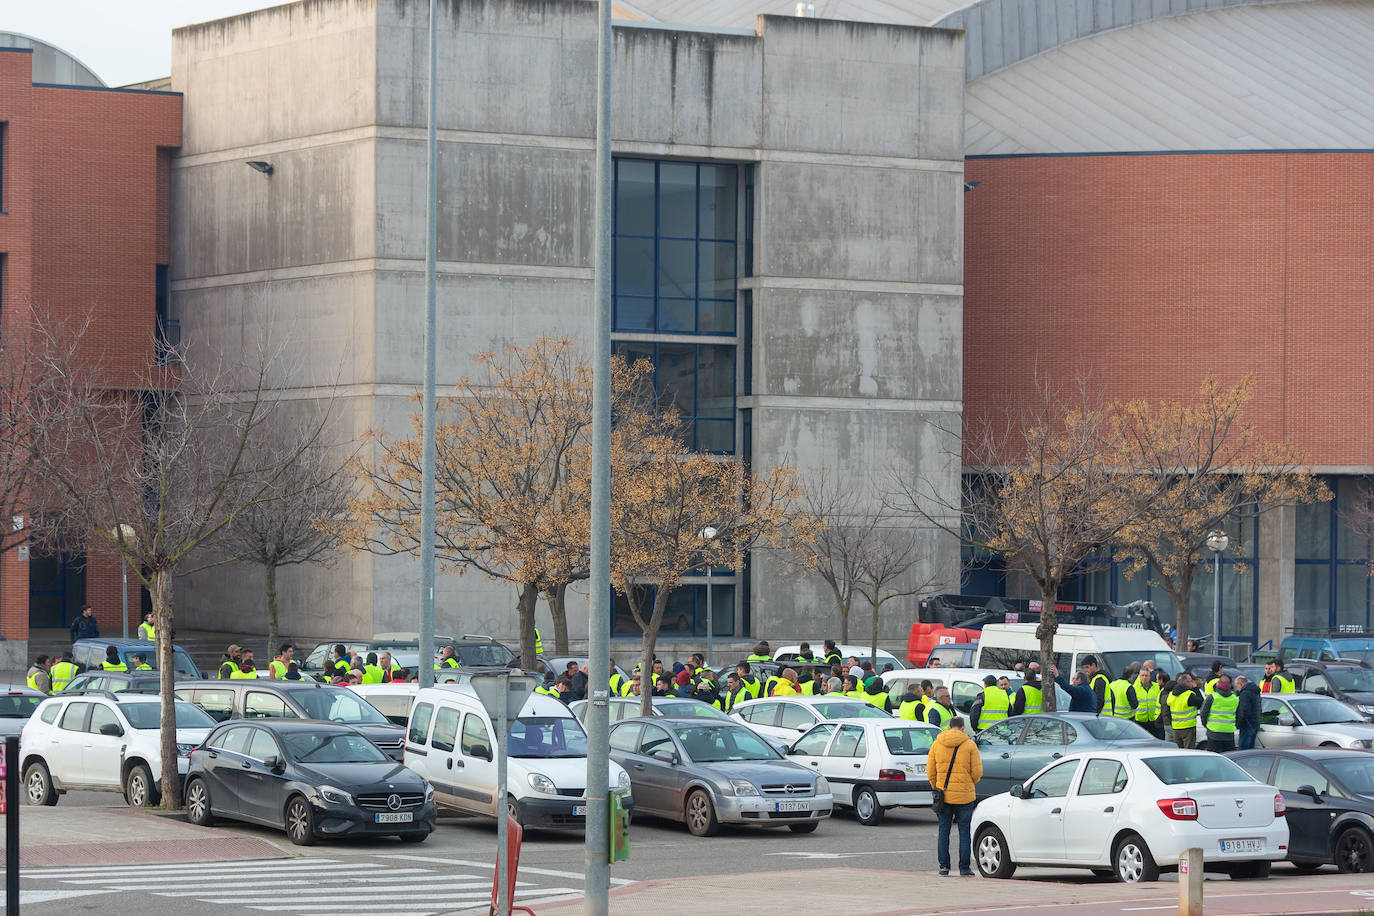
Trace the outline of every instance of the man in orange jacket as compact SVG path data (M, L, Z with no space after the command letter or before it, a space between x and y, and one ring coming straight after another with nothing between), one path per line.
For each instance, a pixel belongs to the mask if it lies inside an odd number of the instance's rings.
M944 790L944 805L939 814L937 849L940 876L948 876L950 869L949 839L952 824L957 823L959 836L959 874L971 878L971 821L976 802L976 786L982 775L982 765L976 743L965 733L965 719L961 716L954 716L947 727L934 741L927 757L927 776L932 788Z

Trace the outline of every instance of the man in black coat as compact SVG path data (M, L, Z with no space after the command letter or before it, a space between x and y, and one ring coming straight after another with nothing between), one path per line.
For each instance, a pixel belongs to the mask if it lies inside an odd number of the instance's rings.
M1244 675L1238 675L1236 679L1238 690L1239 703L1236 714L1237 750L1253 749L1260 725L1261 701L1261 692L1258 684L1252 683Z

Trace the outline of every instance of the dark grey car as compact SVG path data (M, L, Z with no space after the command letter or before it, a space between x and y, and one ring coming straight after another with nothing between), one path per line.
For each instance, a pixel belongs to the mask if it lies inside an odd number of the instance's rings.
M976 737L983 766L983 779L976 785L979 799L1009 791L1012 785L1022 783L1052 761L1061 757L1086 751L1138 747L1177 747L1172 743L1156 739L1133 721L1087 713L1066 713L1017 715L980 731Z
M826 778L785 759L758 735L739 724L699 718L632 718L617 723L610 733L611 757L629 773L636 811L685 822L692 835L709 836L718 832L720 823L749 824L762 827L788 827L795 833L811 833L832 811L833 801Z

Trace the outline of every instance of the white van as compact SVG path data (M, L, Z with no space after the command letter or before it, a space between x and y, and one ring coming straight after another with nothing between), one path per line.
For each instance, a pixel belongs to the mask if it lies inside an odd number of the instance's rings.
M1138 628L1061 624L1054 635L1055 664L1066 677L1071 677L1086 656L1095 656L1102 672L1110 678L1116 678L1131 663L1151 659L1161 669L1173 676L1183 670L1177 657L1157 632ZM990 624L984 626L979 640L975 668L1012 669L1017 662L1038 661L1040 648L1034 623L1022 624Z
M445 685L419 690L411 709L404 752L404 764L427 779L434 789L438 806L451 811L495 817L502 808L496 788L495 742L492 721L469 685ZM562 701L535 693L528 698L510 731L505 809L525 827L584 827L586 812L587 737L581 725ZM609 783L612 790L630 788L629 776L617 763L610 762ZM632 800L626 795L625 806L630 809Z

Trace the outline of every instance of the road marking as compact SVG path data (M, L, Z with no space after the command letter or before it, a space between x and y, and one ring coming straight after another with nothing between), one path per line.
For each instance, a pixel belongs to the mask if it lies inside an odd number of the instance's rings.
M1170 910L1177 909L1177 904L1171 904L1173 905L1159 906L1135 907L1126 907L1122 908L1122 912L1159 910Z
M102 874L152 876L163 874L188 873L198 871L231 872L238 873L250 870L278 869L289 870L336 868L349 868L351 864L332 859L250 860L229 863L210 862L174 864L155 866L113 866L78 868L25 869L25 875L36 877L60 877L64 875L97 876Z
M233 876L222 876L222 881L235 880L239 878L272 879L280 880L294 877L328 879L338 877L369 876L374 874L384 876L433 874L430 870L419 868L390 868L381 873L377 867L355 866L326 871L316 870L259 871L243 872ZM187 876L178 874L174 876L139 876L140 886L146 886L149 881L164 883L188 883L214 882L215 878L210 875ZM65 883L83 885L106 884L129 884L133 879L108 877L95 879L85 878L60 878Z
M20 890L20 903L24 905L52 902L72 898L109 893L105 890Z
M375 878L365 875L349 876L350 882L365 879L368 889L391 887L402 889L433 885L456 887L490 886L492 881L476 876L441 876L429 871L418 875L398 878L380 877ZM306 888L320 887L325 885L305 883L286 876L268 880L242 882L231 880L198 882L187 888L180 888L167 882L159 882L154 886L184 893L190 892L223 893L240 888L252 888L265 889L277 887ZM149 890L148 883L118 883L110 882L103 885L119 891ZM454 879L469 879L466 883Z
M393 858L416 862L424 862L438 864L447 864L481 868L495 870L495 862L488 862L408 855L392 854L378 855L378 858ZM519 872L554 877L559 877L573 879L584 879L585 875L581 873L538 868L526 866L522 864ZM609 883L625 885L636 883L632 880L611 878Z
M490 900L490 888L482 892L405 895L391 895L386 898L388 903L393 903L406 900L415 900L418 904L437 909L437 911L470 909L478 905L477 901ZM301 911L302 903L286 905L263 905L256 903L251 899L247 901L240 898L205 899L206 903L242 905L254 909L272 912ZM543 896L581 896L581 892L571 888L549 888L540 890ZM526 901L518 897L514 902L522 904Z

